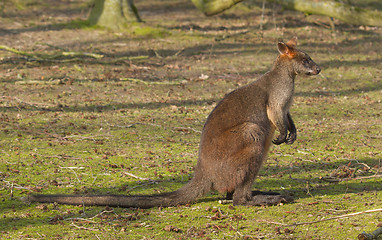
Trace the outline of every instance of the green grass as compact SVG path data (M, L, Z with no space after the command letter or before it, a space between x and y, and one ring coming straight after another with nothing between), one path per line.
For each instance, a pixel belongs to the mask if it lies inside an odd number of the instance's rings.
M154 10L144 12L151 3L136 3L147 23L147 29L164 29L165 34L154 30L154 34L114 33L100 29L82 29L85 20L68 20L70 27L56 29L53 33L41 27L25 27L47 17L29 13L49 8L49 4L35 5L29 9L17 10L29 17L16 16L10 20L24 23L11 33L4 34L4 43L24 51L48 52L53 50L35 39L69 50L98 53L106 56L102 60L84 59L71 63L27 61L23 58L7 52L1 52L0 85L0 239L191 239L355 239L362 231L373 232L382 222L382 213L363 214L351 217L294 226L288 225L313 221L378 208L382 205L381 178L372 176L381 172L382 106L380 28L364 30L338 23L335 34L315 22L326 24L327 18L306 18L301 14L287 12L276 16L278 30L273 28L272 11L267 9L265 29L261 36L258 27L262 8L241 6L219 16L211 18L204 17L187 2L158 1ZM213 192L191 205L168 208L135 209L71 206L52 204L24 203L19 199L31 193L77 193L152 194L176 190L191 178L197 159L199 139L205 120L218 101L228 92L253 80L268 70L277 55L276 44L278 37L287 38L298 35L300 48L308 53L322 68L322 75L312 77L298 76L296 80L296 94L291 111L298 130L298 140L292 145L273 146L268 159L254 185L254 189L291 193L295 199L294 203L269 207L244 207L218 203L224 196ZM84 2L79 1L68 7L64 4L55 5L53 10L61 10L73 19L84 19L75 6L86 10ZM51 15L51 24L62 24L63 14ZM31 36L18 45L11 45L15 37ZM149 56L143 59L116 61L122 57ZM348 177L346 181L332 182L324 181L330 176L337 180ZM142 180L132 177L127 172L153 181ZM283 21L289 21L286 29L281 28ZM127 79L141 79L138 83ZM248 33L236 34L246 29ZM349 171L356 171L354 177Z

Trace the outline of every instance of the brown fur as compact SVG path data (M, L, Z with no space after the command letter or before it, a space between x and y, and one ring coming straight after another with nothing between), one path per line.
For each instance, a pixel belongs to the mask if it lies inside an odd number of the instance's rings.
M190 203L212 190L216 190L222 193L228 193L227 197L233 197L233 205L247 205L276 204L282 201L289 201L290 198L279 195L260 195L252 196L251 187L261 167L265 162L276 128L281 133L272 143L277 144L285 143L292 144L296 138L296 129L289 111L294 91L294 79L297 74L305 74L310 75L320 73L320 68L310 58L307 54L296 49L297 41L294 37L288 43L278 42L278 49L280 53L274 64L272 69L257 80L228 94L215 108L208 117L202 133L199 151L199 156L193 179L187 184L175 192L149 196L95 195L86 196L76 195L31 195L28 200L40 202L55 202L63 204L104 205L114 206L148 208L158 206L172 206Z

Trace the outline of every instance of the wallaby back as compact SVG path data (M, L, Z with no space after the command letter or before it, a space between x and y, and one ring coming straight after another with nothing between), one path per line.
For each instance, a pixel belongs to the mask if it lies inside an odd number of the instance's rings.
M292 144L296 138L296 128L289 112L294 91L294 79L297 74L315 75L319 73L320 69L307 54L297 49L297 39L293 38L286 43L280 41L277 46L280 54L277 58L271 70L255 81L230 93L221 100L208 117L203 129L199 151L199 156L194 176L188 184L176 191L157 195L145 196L99 195L33 195L29 197L29 201L44 202L55 202L63 204L86 205L107 205L111 206L149 208L160 206L173 206L191 203L211 190L215 190L233 197L233 204L238 205L267 205L290 201L288 197L279 195L263 196L252 196L251 188L254 180L266 158L269 149L272 143L273 136L276 129L280 132L279 136L273 141L274 145L283 143Z

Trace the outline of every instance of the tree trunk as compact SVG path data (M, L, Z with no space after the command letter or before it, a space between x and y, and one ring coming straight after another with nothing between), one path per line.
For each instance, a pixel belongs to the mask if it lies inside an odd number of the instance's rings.
M225 11L243 0L191 0L196 7L207 16L211 16Z
M357 25L374 26L382 26L382 13L378 11L373 11L360 8L346 4L338 2L327 0L322 0L318 1L312 0L266 0L269 2L274 2L280 4L284 7L288 9L303 12L309 14L313 14L329 16L340 20L346 23Z
M89 21L91 25L96 25L112 29L122 29L127 27L129 23L136 22L141 22L138 12L136 8L133 3L133 0L94 0L94 6L91 12L89 17Z
M310 14L324 15L329 16L350 24L372 26L382 26L382 13L378 11L374 11L363 9L346 4L334 1L335 0L266 0L270 2L278 3L287 9L294 10ZM214 15L224 11L244 0L191 0L198 9L208 16Z

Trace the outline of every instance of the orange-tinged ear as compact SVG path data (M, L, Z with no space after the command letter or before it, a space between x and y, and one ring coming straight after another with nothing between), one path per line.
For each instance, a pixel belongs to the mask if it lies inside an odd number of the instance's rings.
M295 53L296 53L293 47L291 47L287 44L283 42L279 42L277 46L278 46L278 50L280 54L288 57L289 58L293 58L295 57Z
M295 35L293 38L289 40L286 44L291 48L295 48L297 45L297 38Z

